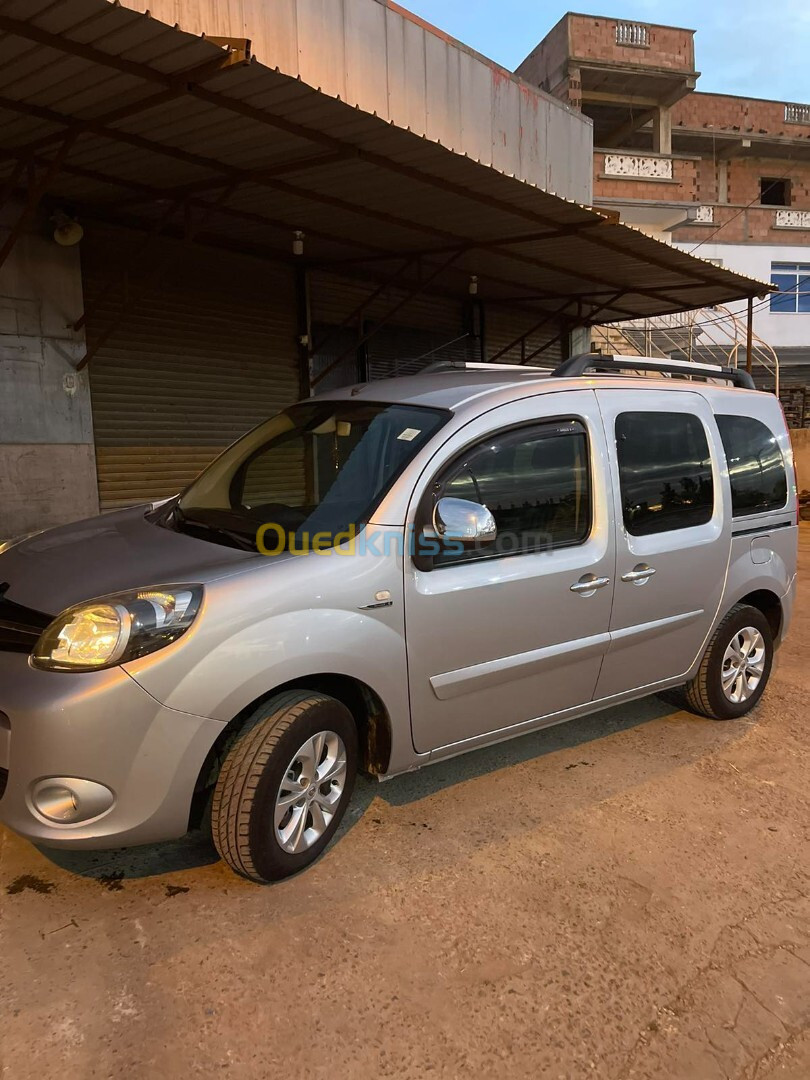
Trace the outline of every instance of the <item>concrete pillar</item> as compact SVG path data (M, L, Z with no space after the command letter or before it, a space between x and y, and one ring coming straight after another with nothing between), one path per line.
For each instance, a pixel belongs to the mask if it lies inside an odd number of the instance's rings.
M670 155L672 150L671 111L669 107L658 106L653 119L653 148L656 153Z
M577 67L570 67L568 71L568 103L570 107L581 111L582 103L581 78L581 70Z
M728 160L721 160L717 162L717 199L718 203L728 203Z
M591 340L591 327L576 327L571 332L569 336L570 340L570 355L574 356L584 353L590 352Z
M87 373L77 373L74 366L85 350L84 334L70 329L83 310L79 246L63 249L52 240L53 225L42 215L19 240L0 271L0 541L30 531L90 516L99 512L89 384ZM7 204L0 216L0 244L20 210L16 204Z

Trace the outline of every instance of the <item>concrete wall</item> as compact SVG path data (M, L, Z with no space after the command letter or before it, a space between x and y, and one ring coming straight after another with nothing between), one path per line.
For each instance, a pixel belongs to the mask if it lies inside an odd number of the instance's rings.
M250 38L255 58L366 111L438 141L449 148L567 198L590 204L592 200L591 158L592 126L589 119L387 0L219 0L216 4L199 0L124 0L125 5L191 33Z
M87 375L76 373L74 364L84 351L84 338L67 327L83 312L79 248L61 248L51 239L52 227L42 218L20 239L0 272L0 540L20 533L89 516L98 510L90 396ZM0 218L0 244L4 241L19 209L11 203Z
M743 136L752 133L759 135L767 133L780 137L805 138L810 137L810 123L796 123L785 120L785 103L776 101L694 91L672 106L672 125L701 130L711 129L738 132Z

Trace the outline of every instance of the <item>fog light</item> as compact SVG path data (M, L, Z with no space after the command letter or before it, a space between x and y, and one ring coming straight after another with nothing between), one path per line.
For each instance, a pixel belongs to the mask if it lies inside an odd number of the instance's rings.
M35 803L40 813L52 820L59 821L74 821L79 811L79 805L75 795L70 789L56 785L49 785L39 789L35 796Z
M58 824L73 824L97 817L109 810L114 802L114 795L109 789L102 785L82 779L58 777L41 780L32 787L31 798L34 809L43 817Z

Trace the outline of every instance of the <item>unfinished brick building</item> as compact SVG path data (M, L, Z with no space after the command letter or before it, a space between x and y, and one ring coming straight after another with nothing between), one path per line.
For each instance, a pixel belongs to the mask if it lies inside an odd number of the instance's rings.
M779 285L783 293L754 306L756 337L774 348L779 357L783 385L810 383L810 104L697 92L694 30L571 13L564 16L518 68L516 72L590 117L594 126L594 201L599 208L615 210L624 222L727 267ZM807 409L796 421L810 426L810 400Z

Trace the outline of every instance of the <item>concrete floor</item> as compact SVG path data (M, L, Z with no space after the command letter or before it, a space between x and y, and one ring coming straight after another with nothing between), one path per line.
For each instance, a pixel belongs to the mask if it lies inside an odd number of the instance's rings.
M810 1074L810 757L808 743L810 604L806 591L769 692L751 718L734 724L701 720L649 699L378 786L362 783L340 838L313 869L279 886L261 888L237 879L197 840L132 853L51 856L0 830L0 1072L3 1078L209 1076L225 1071L240 1078L509 1077L711 1080L726 1078L805 1080ZM810 571L810 527L802 529L802 564Z

